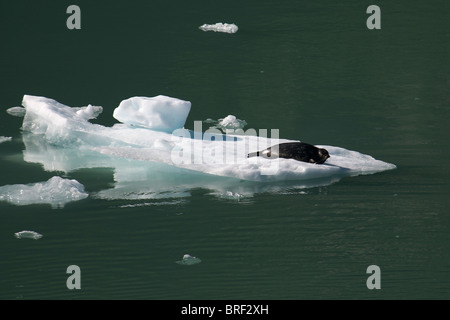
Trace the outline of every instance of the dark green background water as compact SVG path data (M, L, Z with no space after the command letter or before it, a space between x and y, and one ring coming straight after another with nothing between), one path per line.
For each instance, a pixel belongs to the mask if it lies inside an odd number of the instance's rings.
M0 136L13 136L13 141L0 144L0 185L44 181L60 172L45 172L40 165L24 162L20 119L9 116L4 110L20 104L24 94L47 96L70 106L101 105L105 110L96 122L106 126L116 123L111 114L122 100L136 95L151 96L162 94L191 101L193 106L185 127L192 128L194 120L217 119L232 114L247 121L251 128L279 128L281 137L344 147L398 165L396 170L365 176L347 178L329 186L313 188L298 192L260 193L244 201L220 199L199 187L182 200L128 208L123 205L140 203L127 200L108 201L88 198L55 210L46 205L17 206L0 202L0 298L5 299L450 299L450 287L449 134L449 61L450 21L448 1L151 1L60 1L50 4L43 1L3 1L0 5ZM113 184L113 171L90 169L70 173L67 177L79 180L90 194ZM234 35L199 31L200 24L220 22L236 23L240 30ZM66 8L72 3L81 6L81 30L66 29ZM373 3L381 7L381 30L366 29L366 8ZM81 290L66 289L66 267L75 264L81 267ZM366 268L373 263L381 268L381 290L368 290ZM16 239L13 233L31 228L45 235L41 240ZM203 261L194 266L181 266L175 263L187 252Z

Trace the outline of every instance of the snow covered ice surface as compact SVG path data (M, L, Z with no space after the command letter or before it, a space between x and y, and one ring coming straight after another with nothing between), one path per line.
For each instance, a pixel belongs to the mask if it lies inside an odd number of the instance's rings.
M66 204L70 202L80 200L85 198L89 195L84 192L84 186L75 180L64 179L55 175L47 181L31 184L24 185L26 184L5 185L0 187L0 201L6 201L18 205L43 204L49 204L54 208L62 208Z
M259 192L284 192L288 189L301 189L331 184L346 176L368 174L396 168L395 166L361 153L334 146L320 146L327 149L331 156L323 166L286 159L247 158L247 153L264 149L274 144L293 140L268 138L261 136L237 134L222 134L219 130L193 131L183 128L191 106L190 102L164 96L149 97L135 97L122 101L113 116L121 122L109 127L88 122L101 111L100 107L71 108L49 98L24 95L23 102L26 111L22 126L25 149L23 153L24 161L41 164L46 171L61 171L67 173L84 168L112 168L114 176L114 187L92 193L91 197L103 199L122 199L135 200L189 197L192 189L201 188L210 190L213 195L238 195L246 199ZM236 120L229 116L221 120Z
M228 33L236 33L238 30L238 26L233 23L232 24L224 23L218 23L214 24L204 24L198 28L204 31L210 31Z

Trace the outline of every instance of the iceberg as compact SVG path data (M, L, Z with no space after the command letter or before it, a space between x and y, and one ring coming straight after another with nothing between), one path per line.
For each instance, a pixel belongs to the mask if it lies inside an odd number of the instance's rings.
M238 30L238 26L233 23L232 24L224 23L218 23L214 24L204 24L198 28L204 31L210 31L228 33L236 33Z
M0 201L6 201L16 205L45 204L49 204L54 208L62 208L66 204L70 202L80 200L89 196L84 190L84 186L77 181L54 176L47 181L31 184L24 185L26 184L5 185L0 187Z
M170 132L183 127L191 107L191 102L161 95L154 97L133 97L122 101L118 107L114 110L113 117L121 122L125 124L145 127L150 129Z
M73 108L48 98L25 95L22 103L26 110L22 126L25 149L23 153L24 161L41 164L46 171L61 171L67 173L83 168L112 168L115 183L112 188L96 192L91 197L105 199L124 199L135 200L188 197L193 188L211 189L215 195L236 195L246 199L258 192L282 192L293 189L301 189L330 184L339 181L342 177L369 174L393 169L397 166L361 153L340 147L323 145L317 146L327 149L331 156L324 165L319 165L286 159L247 158L247 154L275 144L294 140L282 139L246 134L224 134L217 129L211 128L203 132L202 128L184 129L185 122L191 107L190 102L164 96L150 98L136 97L122 101L114 111L114 117L121 122L108 127L90 122L102 109L91 107ZM224 125L229 123L241 126L236 117L230 115L219 121Z

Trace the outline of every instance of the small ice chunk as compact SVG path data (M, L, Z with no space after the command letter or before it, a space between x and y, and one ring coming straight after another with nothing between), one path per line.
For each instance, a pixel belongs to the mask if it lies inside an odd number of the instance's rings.
M248 123L244 120L237 119L236 116L232 115L228 115L228 116L222 119L219 119L219 123L218 126L224 129L240 129L244 128L247 124Z
M0 136L0 143L7 142L7 141L11 141L12 139L12 137L10 137Z
M204 31L210 31L228 33L236 33L238 30L238 26L233 23L232 24L224 23L218 23L214 24L204 24L198 28Z
M192 256L188 254L185 254L183 257L183 259L179 261L176 261L176 263L183 265L192 265L200 263L201 261L200 259Z
M88 197L88 194L84 192L84 187L82 184L75 180L64 179L58 176L54 176L47 181L27 185L21 184L0 186L0 201L6 201L18 205L43 204L49 204L54 208L61 208L66 204L72 201L76 201Z
M26 109L24 107L16 106L17 107L13 107L6 110L7 113L13 116L20 117L24 117L26 112Z
M220 129L225 132L227 131L225 130L234 130L243 129L247 124L248 123L244 120L237 119L237 117L233 115L228 115L227 117L216 120L218 121L209 118L203 122L210 124L214 124L210 127Z
M81 118L87 120L94 119L98 117L103 111L103 108L100 106L93 106L89 104L88 106L79 108L73 108L76 109L76 115Z
M113 117L119 121L125 124L150 128L157 131L172 132L177 129L184 127L188 115L191 107L191 102L178 99L162 95L159 95L155 97L133 97L122 101L118 107L114 110Z
M27 238L37 240L43 237L43 235L38 233L34 231L23 230L25 231L21 231L14 234L16 238L20 239L24 239Z

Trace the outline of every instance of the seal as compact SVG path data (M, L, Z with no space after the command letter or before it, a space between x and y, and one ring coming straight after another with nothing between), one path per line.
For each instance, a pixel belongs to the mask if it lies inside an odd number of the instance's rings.
M294 159L298 161L306 162L308 163L323 164L330 156L327 150L322 148L318 148L312 145L307 143L297 142L289 142L287 143L283 143L273 146L261 151L250 153L248 154L247 158L254 157L261 157L271 159L281 158Z

